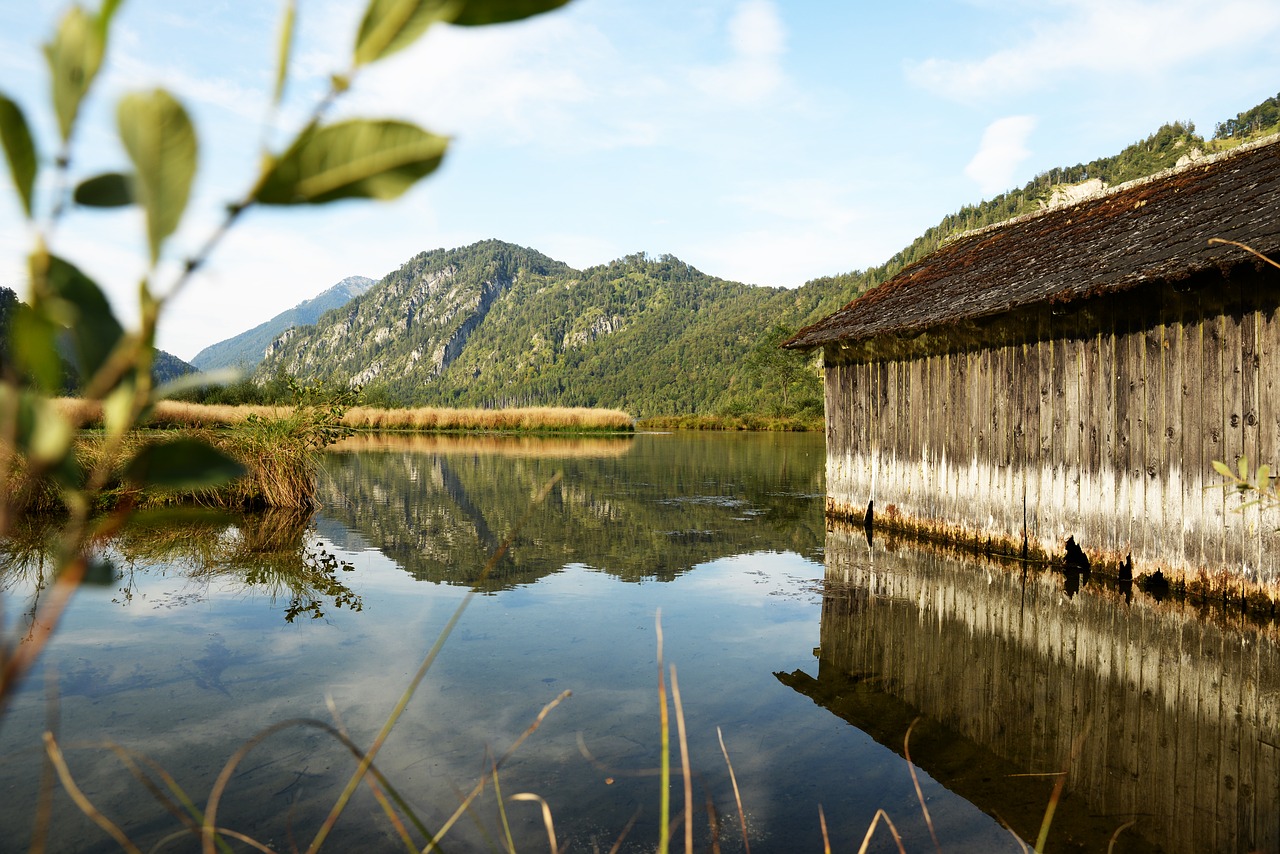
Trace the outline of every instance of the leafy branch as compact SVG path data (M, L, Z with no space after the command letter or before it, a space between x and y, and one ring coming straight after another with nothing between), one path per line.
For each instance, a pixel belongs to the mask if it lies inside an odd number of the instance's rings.
M11 360L0 382L0 537L5 535L19 511L7 486L16 466L55 482L69 514L59 539L55 592L33 619L43 630L19 650L20 639L0 643L0 709L30 667L83 576L88 542L119 529L130 513L126 504L104 518L94 517L95 498L120 470L140 487L180 484L192 490L220 486L242 473L243 467L221 451L195 438L133 447L125 439L145 423L156 402L184 385L153 388L151 372L157 326L168 303L186 286L246 210L254 206L316 205L344 199L394 200L439 166L450 140L404 121L354 118L326 125L325 115L362 69L408 47L437 22L473 26L523 19L561 6L568 0L370 0L354 41L349 68L332 76L329 90L316 104L305 124L277 154L265 151L247 187L166 289L155 286L167 243L183 221L198 166L199 138L181 100L162 88L125 94L116 106L117 132L130 165L73 182L74 145L80 117L106 56L119 0L104 0L96 13L76 4L64 14L44 50L51 82L50 99L58 130L57 154L45 159L20 104L0 91L0 139L19 204L34 236L28 259L29 301L12 323ZM139 283L139 325L127 332L95 279L48 248L60 221L73 210L129 207L142 209L150 261ZM84 471L74 452L75 425L52 404L65 383L61 343L69 342L84 399L103 404L104 452ZM296 20L296 3L286 0L268 123L273 119L287 84ZM55 170L47 199L37 193L41 163L52 162Z

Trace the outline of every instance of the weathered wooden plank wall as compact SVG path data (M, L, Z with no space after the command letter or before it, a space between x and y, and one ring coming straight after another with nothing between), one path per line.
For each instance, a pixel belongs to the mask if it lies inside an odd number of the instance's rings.
M1203 620L1197 612L1138 598L1128 606L1114 592L1086 586L1071 599L1063 595L1063 576L1046 571L1027 572L914 550L900 554L880 541L870 555L860 532L834 526L826 540L826 587L821 623L820 672L832 667L895 697L1032 774L1069 768L1068 795L1084 799L1092 815L1108 817L1113 830L1133 817L1138 831L1167 851L1280 851L1280 645L1273 629ZM1009 778L1009 799L978 806L1004 814L1024 780ZM1015 828L1033 838L1040 816L1034 813L1029 828ZM1055 819L1054 830L1070 837L1071 830Z
M1067 536L1073 536L1092 558L1115 566L1131 554L1138 574L1155 570L1215 585L1237 580L1273 588L1280 583L1280 520L1264 518L1256 508L1240 513L1238 498L1215 487L1214 460L1280 464L1280 362L1280 318L1275 303L1261 301L1245 282L1209 295L1165 287L1160 302L1125 313L1097 312L1064 334L1043 333L1029 338L894 353L889 347L852 355L835 347L827 350L828 508L834 515L859 518L873 499L877 517L914 531L1016 553L1025 545L1035 554L1062 555Z

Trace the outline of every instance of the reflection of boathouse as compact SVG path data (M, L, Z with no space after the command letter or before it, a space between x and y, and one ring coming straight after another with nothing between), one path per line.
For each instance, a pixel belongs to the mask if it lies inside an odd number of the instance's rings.
M1061 573L1014 569L879 545L870 556L861 532L836 527L827 535L827 581L822 610L819 672L816 679L798 671L778 678L900 753L906 731L916 715L925 715L911 735L910 758L942 784L1007 822L1024 840L1035 841L1057 773L1069 768L1064 796L1051 825L1049 850L1106 850L1111 834L1133 820L1117 837L1117 851L1221 852L1280 851L1280 651L1274 627L1223 626L1201 619L1188 608L1152 602L1139 593L1130 605L1117 593L1089 583L1068 598Z
M1218 489L1213 460L1280 463L1280 272L1235 245L1208 242L1213 238L1235 241L1273 255L1280 249L1280 145L1271 140L963 237L792 338L789 348L825 348L829 513L857 520L874 499L875 521L1012 552L1059 554L1072 535L1092 558L1118 563L1131 553L1138 574L1160 568L1194 579L1204 570L1223 570L1269 586L1280 580L1280 540L1273 521L1235 512L1234 498Z

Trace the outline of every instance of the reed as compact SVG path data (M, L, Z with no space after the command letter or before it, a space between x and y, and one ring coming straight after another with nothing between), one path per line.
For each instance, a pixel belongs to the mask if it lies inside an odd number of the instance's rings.
M687 415L654 416L641 419L637 422L636 428L646 430L693 430L726 431L791 432L819 431L825 428L822 416L812 417L790 416L685 414Z
M355 406L347 408L341 423L351 429L430 432L434 431L631 432L636 424L630 415L620 410L579 407L526 407L501 409L424 407L395 409ZM197 428L236 426L251 418L286 419L295 414L297 408L290 406L200 404L178 401L161 401L151 411L149 426L159 428ZM62 398L55 401L60 411L79 427L100 426L102 417L101 404L74 398Z
M634 429L634 422L630 415L619 410L572 407L526 407L502 409L420 407L408 409L387 409L355 406L349 409L342 421L346 426L357 429L423 431L505 431L628 432Z

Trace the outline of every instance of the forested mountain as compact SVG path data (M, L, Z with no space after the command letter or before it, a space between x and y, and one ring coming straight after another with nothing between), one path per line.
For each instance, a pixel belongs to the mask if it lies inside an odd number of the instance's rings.
M224 368L238 368L250 372L262 361L266 347L284 331L292 327L314 324L325 312L342 306L374 285L376 281L362 276L350 276L311 299L306 300L245 332L204 348L191 360L191 364L203 372Z
M731 405L735 395L759 400L773 378L749 375L747 355L775 322L798 323L815 304L791 290L748 286L711 277L671 256L634 255L581 272L532 250L491 239L465 248L421 253L340 311L327 314L314 327L289 330L272 344L260 372L265 376L277 372L361 385L370 401L465 406L548 405L619 407L638 415L715 411ZM807 401L818 407L816 375L809 375ZM786 389L787 405L807 395Z
M1204 140L1191 123L1172 122L1113 156L1044 171L1025 185L949 215L879 267L815 279L794 290L750 286L709 276L672 256L637 254L581 271L529 249L493 240L458 249L422 252L341 309L323 316L314 327L293 327L271 343L257 379L286 374L362 386L369 403L466 406L571 405L619 407L637 415L743 412L771 415L821 412L821 387L816 369L778 356L775 345L787 332L832 312L961 233L1069 201L1085 193L1146 176L1275 131L1280 120L1280 95L1219 125L1214 139Z
M12 322L24 306L13 289L0 286L0 370L6 370L12 363L9 347L9 333ZM166 351L156 349L153 359L152 374L154 383L159 385L196 370L191 365ZM79 383L72 353L73 347L69 341L63 341L58 348L62 351L64 382L67 391L73 391Z

